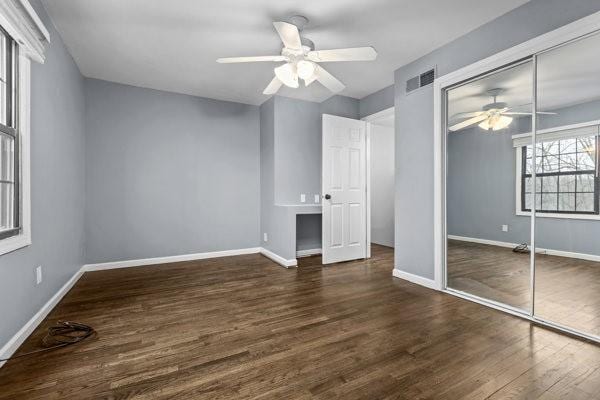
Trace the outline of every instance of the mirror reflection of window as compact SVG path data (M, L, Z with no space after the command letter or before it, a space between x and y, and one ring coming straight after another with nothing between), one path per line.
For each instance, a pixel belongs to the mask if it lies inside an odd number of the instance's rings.
M598 215L598 191L596 187L596 156L598 143L596 134L577 137L565 137L564 139L543 141L543 136L538 137L538 141L536 149L536 211L540 213L589 214ZM521 200L521 210L525 212L531 212L531 196L526 196L531 193L532 183L532 145L521 147L521 152L522 163L519 174L525 195Z

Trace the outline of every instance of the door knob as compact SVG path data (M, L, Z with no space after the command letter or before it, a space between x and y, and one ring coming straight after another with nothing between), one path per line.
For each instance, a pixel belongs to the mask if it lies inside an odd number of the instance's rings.
M326 193L324 197L326 200L330 200L331 199L331 195L327 194Z

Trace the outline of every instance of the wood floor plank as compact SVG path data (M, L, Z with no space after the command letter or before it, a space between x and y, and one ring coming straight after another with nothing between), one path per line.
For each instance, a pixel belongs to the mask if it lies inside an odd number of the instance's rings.
M320 256L300 259L298 269L284 269L259 254L86 273L18 351L35 350L49 325L59 320L75 320L93 325L98 331L97 337L78 345L8 362L0 371L0 399L360 399L481 399L488 398L593 399L600 390L600 348L497 311L392 277L393 250L374 245L372 259L322 266Z
M589 334L600 336L600 270L600 262L567 257L536 254L535 265L535 310L537 316ZM530 254L516 253L509 248L499 246L454 240L448 240L448 287L503 303L524 310L531 310L530 277Z

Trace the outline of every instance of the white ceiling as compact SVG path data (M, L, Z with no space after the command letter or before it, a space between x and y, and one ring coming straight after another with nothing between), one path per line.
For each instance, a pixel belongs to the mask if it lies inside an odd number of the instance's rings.
M493 98L487 93L488 90L495 89L502 89L502 93L497 98L497 102L506 102L509 107L528 112L531 108L533 89L532 83L533 81L532 63L529 62L510 69L496 73L463 85L448 91L448 115L451 117L456 114L460 113L478 111L485 105L493 102Z
M372 45L379 51L378 60L370 62L323 64L348 87L341 94L356 98L361 98L393 83L394 70L523 4L529 0L368 0L251 0L126 0L43 0L44 5L83 74L90 77L144 87L251 104L260 104L268 98L261 93L272 78L274 65L266 63L223 65L214 62L217 57L279 54L281 45L271 23L294 14L302 14L311 19L303 34L314 41L317 49L323 49ZM293 89L285 88L280 95L321 102L332 95L319 84L314 84L307 88Z
M559 109L600 99L600 41L600 33L551 50L538 56L537 85L537 91L538 111L554 111ZM448 116L464 112L478 111L485 105L492 102L492 98L485 92L496 87L503 89L503 93L496 99L500 102L507 102L509 107L529 112L531 108L533 90L532 83L533 64L529 62L460 86L449 91Z

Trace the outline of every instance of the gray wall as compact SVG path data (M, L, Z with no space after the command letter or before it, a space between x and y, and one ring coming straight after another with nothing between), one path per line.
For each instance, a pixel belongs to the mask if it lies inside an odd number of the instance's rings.
M371 242L386 246L393 247L394 243L394 127L388 126L372 125L370 142L371 144L371 215Z
M261 233L268 233L268 241L261 240L261 246L287 259L294 259L297 243L296 234L313 248L315 243L320 243L320 238L314 234L318 231L315 217L307 219L314 223L301 224L297 233L295 207L300 204L300 193L306 194L306 205L314 205L314 195L321 193L321 147L322 141L321 126L322 114L326 113L351 118L358 119L359 101L348 97L334 96L321 104L278 96L274 96L260 106L261 198Z
M306 194L306 202L314 204L314 195L321 193L322 125L322 114L328 114L358 119L358 100L342 96L334 96L322 103L317 103L278 96L274 96L274 135L275 155L274 161L275 175L275 203L281 205L300 205L300 194Z
M360 118L368 116L383 110L390 108L394 106L394 94L395 92L394 85L390 85L361 99L359 105L359 112Z
M321 187L321 115L319 103L305 101L278 96L274 96L274 102L275 112L274 116L275 142L275 203L281 205L300 204L300 193L307 194L307 201L313 203L314 194L320 193Z
M450 134L448 138L447 199L447 234L513 243L530 243L530 217L516 215L516 154L511 138L513 134L530 132L531 126L530 117L517 119L507 130L492 134L486 133L476 127ZM536 245L540 248L596 255L600 255L600 221L541 217L536 220ZM595 101L565 108L554 110L558 114L540 116L541 129L597 120L600 120L600 101ZM503 233L500 227L504 224L508 225L509 231Z
M276 97L272 97L260 106L260 216L261 238L261 246L287 259L294 258L294 251L289 249L294 245L291 238L290 231L291 227L287 223L287 212L285 208L276 206L275 201L275 107ZM268 235L267 241L263 241L263 232Z
M516 194L515 181L516 157L512 142L512 134L527 132L515 128L514 122L507 130L492 134L486 133L477 127L453 133L448 136L447 179L447 229L449 235L453 235L514 243L530 243L530 217L516 216L515 203ZM509 232L502 232L501 227L504 223L509 226Z
M39 2L33 0L32 5L49 30L52 42L47 48L45 65L32 63L31 100L31 169L32 245L0 256L0 347L6 343L73 275L83 265L84 227L84 83L83 78ZM34 268L40 264L43 268L43 282L36 287Z
M259 107L170 93L89 79L86 83L86 262L93 263L255 247L259 242L260 161L259 138Z
M360 101L356 99L350 97L338 95L334 95L320 104L321 108L321 113L356 119L360 119Z
M433 214L433 90L431 86L413 92L409 95L405 95L405 83L407 79L435 66L439 77L445 74L600 10L600 3L596 0L576 0L567 2L559 0L532 0L524 5L411 63L396 70L395 75L396 182L395 235L395 268L430 279L434 277Z
M600 120L600 100L596 100L589 102L553 110L552 111L557 113L554 115L538 115L538 123L539 129L545 129L591 121ZM597 91L600 95L600 90Z

